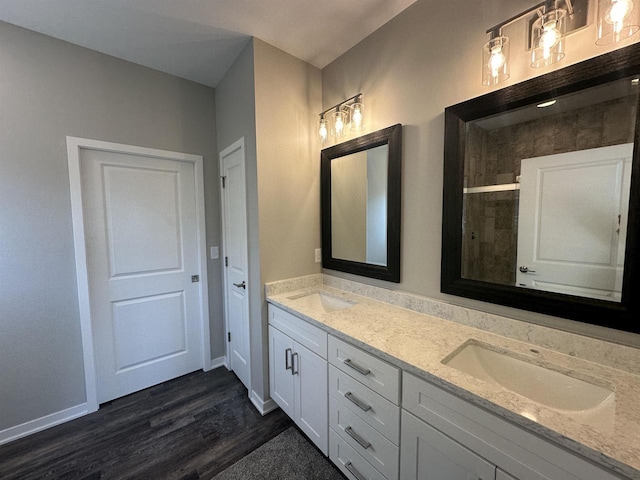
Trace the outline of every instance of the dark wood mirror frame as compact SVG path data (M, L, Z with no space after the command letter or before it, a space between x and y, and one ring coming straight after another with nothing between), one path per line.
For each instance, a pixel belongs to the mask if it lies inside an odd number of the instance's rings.
M322 150L321 155L321 217L322 239L322 264L323 268L399 283L400 276L401 196L402 134L402 126L398 124ZM380 146L388 143L387 198L387 265L383 266L334 258L332 254L331 180L331 160Z
M640 43L630 46L461 103L445 109L444 187L443 196L443 233L441 275L441 291L445 293L542 313L626 331L640 333L640 244L640 123L640 108L636 117L627 238L621 302L614 302L490 283L461 277L462 246L463 194L466 124L468 122L513 109L539 103L552 98L634 75L640 75Z

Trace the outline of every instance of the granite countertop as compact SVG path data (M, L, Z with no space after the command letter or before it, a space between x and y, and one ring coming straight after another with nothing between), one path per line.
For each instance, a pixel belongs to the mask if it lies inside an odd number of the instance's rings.
M420 377L589 459L629 478L640 479L640 376L502 336L329 287L320 285L268 296L268 302L305 319L328 332L373 353L408 372ZM488 383L443 364L442 360L471 339L490 345L497 350L507 350L536 364L609 388L615 392L615 402L609 402L603 414L590 418L582 414L563 413L541 405L498 385ZM323 291L331 295L357 303L350 307L328 313L291 298L315 291Z

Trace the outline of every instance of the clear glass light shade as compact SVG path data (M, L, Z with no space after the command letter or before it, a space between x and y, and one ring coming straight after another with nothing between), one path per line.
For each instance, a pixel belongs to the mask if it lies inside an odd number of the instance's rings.
M565 55L565 40L566 18L566 11L562 9L551 10L535 20L532 26L531 36L532 54L531 67L538 68L553 64L563 59Z
M321 116L318 123L318 141L322 144L323 144L327 141L329 134L329 123L327 119L323 116Z
M347 127L347 116L345 112L341 110L337 110L332 115L332 125L331 132L333 136L337 138L345 135Z
M357 132L364 130L364 105L359 101L355 101L350 107L350 130Z
M497 36L485 44L483 48L483 66L482 81L483 85L489 86L497 84L505 80L509 77L509 38L505 36Z
M631 0L598 0L597 35L596 45L607 45L624 40L640 31L640 7Z

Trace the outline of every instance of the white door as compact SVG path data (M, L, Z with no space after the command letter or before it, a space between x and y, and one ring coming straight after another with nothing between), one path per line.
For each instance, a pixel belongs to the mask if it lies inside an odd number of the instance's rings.
M242 138L220 153L220 174L222 178L222 197L224 250L225 260L225 292L226 320L228 332L228 348L227 352L230 368L250 391L249 313L248 294L248 255L244 142Z
M80 149L81 181L90 305L97 378L98 402L101 403L202 368L201 306L202 300L197 275L205 274L199 268L194 164L187 162L98 150Z
M516 282L518 286L619 301L621 293L628 210L633 144L625 144L522 160L518 225L518 242Z
M493 480L496 475L496 467L482 458L424 422L403 410L402 412L400 478L404 480L468 480L472 479Z
M294 377L292 373L292 361L294 342L292 339L272 326L269 326L269 348L270 360L269 364L270 382L270 396L290 418L295 419L295 408Z

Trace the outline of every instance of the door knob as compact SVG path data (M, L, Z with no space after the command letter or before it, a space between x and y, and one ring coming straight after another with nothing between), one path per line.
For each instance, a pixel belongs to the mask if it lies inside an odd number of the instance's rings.
M243 282L239 284L235 283L233 283L234 286L238 288L241 288L246 289L246 283L244 280Z
M526 266L520 266L519 269L520 272L523 273L535 273L535 270L531 270Z

